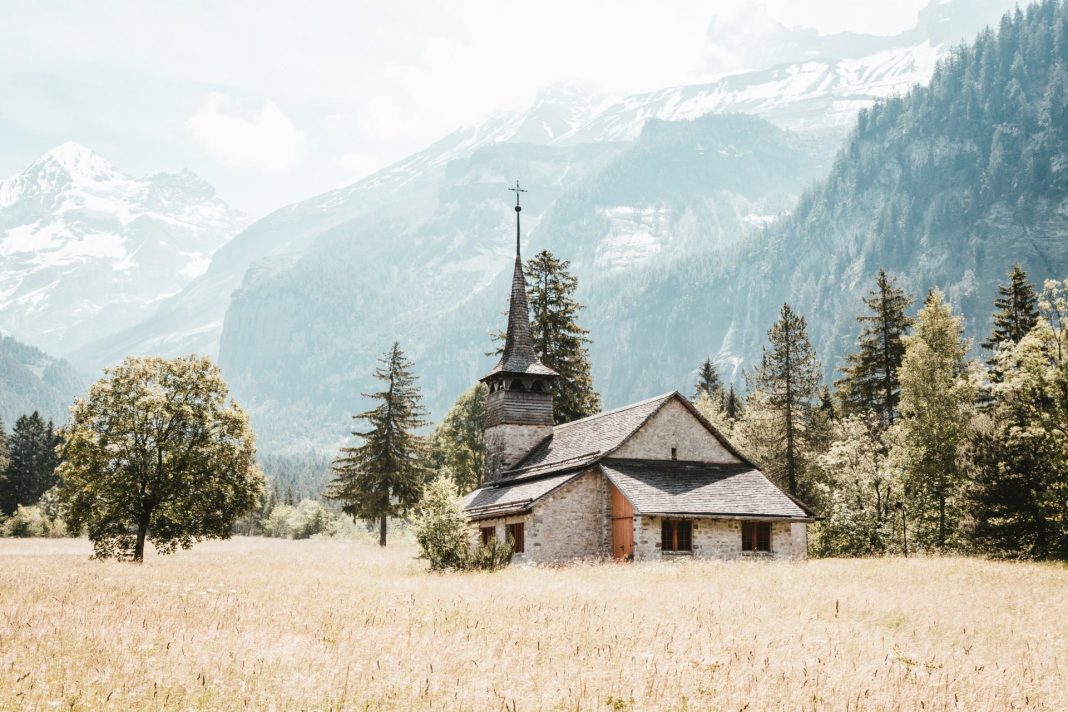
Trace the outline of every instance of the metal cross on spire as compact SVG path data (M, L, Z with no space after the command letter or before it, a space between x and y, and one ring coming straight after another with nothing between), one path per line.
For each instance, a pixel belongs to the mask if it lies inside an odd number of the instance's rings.
M520 251L520 213L522 209L520 205L520 193L529 191L521 188L518 179L514 188L511 187L507 189L516 193L516 204L515 209L517 220L516 247L516 254L519 255Z

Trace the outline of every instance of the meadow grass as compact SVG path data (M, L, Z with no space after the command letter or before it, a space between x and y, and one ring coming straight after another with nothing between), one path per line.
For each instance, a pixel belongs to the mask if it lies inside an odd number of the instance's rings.
M127 709L756 710L850 709L953 710L1068 709L1068 567L955 559L812 560L806 563L679 561L633 565L591 564L554 568L515 567L495 574L430 575L409 546L387 548L333 541L236 540L204 544L169 557L148 556L143 566L88 560L89 544L78 540L0 540L0 709Z

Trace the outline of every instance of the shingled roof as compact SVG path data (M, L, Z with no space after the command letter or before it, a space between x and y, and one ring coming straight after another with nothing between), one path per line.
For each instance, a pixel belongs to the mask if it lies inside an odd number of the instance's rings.
M464 503L464 510L473 519L497 517L527 512L535 502L594 467L598 468L629 500L637 513L647 515L687 515L770 518L794 521L811 521L815 514L803 504L783 492L742 456L693 407L680 393L673 392L559 426L515 467L505 472L501 479L469 494ZM672 399L679 399L741 462L737 464L610 458L612 454Z
M502 481L521 479L563 469L575 469L591 464L601 457L617 449L671 399L678 394L672 392L616 409L564 424L555 427L551 436L542 441L522 460L502 475Z
M758 470L747 464L718 464L698 462L622 459L605 459L599 462L599 469L623 494L632 505L636 514L660 516L685 515L773 518L797 521L811 521L815 516L811 510L779 489Z
M556 372L541 363L534 350L529 318L529 310L526 293L526 284L520 255L517 248L509 306L505 346L498 364L485 376L480 380L484 381L498 373L558 376Z

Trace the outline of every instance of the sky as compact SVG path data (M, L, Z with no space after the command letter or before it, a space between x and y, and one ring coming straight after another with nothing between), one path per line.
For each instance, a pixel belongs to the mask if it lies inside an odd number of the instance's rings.
M85 144L131 175L188 168L214 184L223 198L255 218L289 203L347 184L420 149L457 128L530 102L540 88L567 83L618 95L707 80L755 67L752 51L774 25L812 27L822 34L846 31L890 35L912 27L925 0L715 0L589 0L514 2L510 0L289 2L0 2L0 142L0 178L10 176L51 148L70 140Z

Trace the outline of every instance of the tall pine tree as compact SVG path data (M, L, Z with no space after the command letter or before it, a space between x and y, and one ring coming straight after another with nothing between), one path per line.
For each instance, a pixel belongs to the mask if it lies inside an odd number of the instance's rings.
M374 376L384 383L384 389L364 396L378 402L374 408L353 417L368 424L366 430L352 432L363 441L359 446L342 449L332 468L335 476L327 488L326 497L343 502L343 511L355 518L379 523L379 545L387 545L387 518L401 516L417 503L429 472L426 464L427 446L424 438L414 432L427 424L411 363L396 343L384 354Z
M994 303L996 310L993 316L993 329L990 337L981 344L986 350L997 351L1000 347L1016 345L1034 327L1039 318L1038 299L1034 285L1029 281L1026 273L1017 262L1009 272L1009 283L998 287L999 296Z
M962 455L967 443L975 398L974 374L965 359L970 346L962 336L963 319L954 315L939 289L931 291L917 317L915 334L905 337L906 351L900 371L901 389L900 418L890 432L891 458L901 473L915 534L919 543L943 549L956 543L962 511L963 478Z
M820 382L820 366L807 335L805 319L784 302L778 320L768 332L769 346L764 349L762 360L752 378L753 386L749 411L763 411L764 422L771 427L763 429L765 442L763 464L767 473L785 486L791 495L797 496L808 491L803 482L808 439L813 412L813 404Z
M698 402L703 394L712 400L717 400L722 396L723 388L718 372L711 358L706 358L699 367L697 373L697 381L693 401Z
M543 250L527 261L524 270L531 313L531 329L535 351L544 365L554 370L560 377L553 383L554 419L557 425L598 413L600 409L600 397L593 387L588 346L590 342L587 331L576 322L582 307L574 299L578 279L568 271L569 262L557 259L549 250Z
M842 370L844 377L837 382L838 396L847 414L876 413L884 429L893 424L897 414L900 395L900 385L897 374L905 352L903 340L913 322L904 312L913 302L913 298L895 284L895 280L880 269L874 289L863 300L869 312L856 317L863 327L857 341L857 350L846 355L846 365Z

